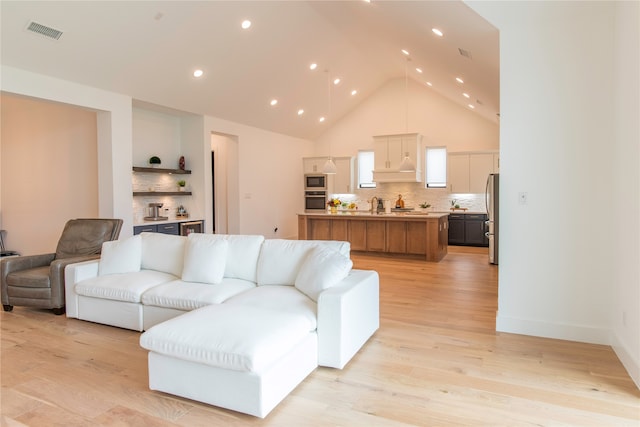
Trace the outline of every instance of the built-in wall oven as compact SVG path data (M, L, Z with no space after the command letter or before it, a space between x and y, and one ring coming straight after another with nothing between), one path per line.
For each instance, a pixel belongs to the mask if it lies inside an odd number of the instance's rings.
M316 212L322 212L326 211L327 193L326 191L314 190L316 191L305 191L305 212L311 213Z

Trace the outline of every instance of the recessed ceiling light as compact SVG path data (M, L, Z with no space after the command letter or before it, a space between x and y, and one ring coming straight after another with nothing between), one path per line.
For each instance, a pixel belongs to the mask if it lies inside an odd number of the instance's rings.
M443 35L442 31L436 28L432 28L432 32L437 35L437 36L442 37Z
M462 84L464 83L463 79L459 78L461 77L456 77L456 81Z
M475 107L474 105L470 104L468 104L468 107L472 109L476 108Z
M241 24L242 29L247 29L251 27L252 23L250 20L244 20Z
M336 85L339 84L341 80L340 78L335 78L333 82L335 86Z
M416 68L416 70L418 73L422 73L423 72L422 69L418 68Z
M273 106L277 105L278 101L277 99L273 99L270 101L270 105Z
M321 122L321 123L325 121L325 117L320 117L319 122Z
M317 67L317 63L314 63L310 64L309 68L311 69L309 70L315 70Z
M202 77L204 73L203 70L199 69L196 69L195 71L194 69L193 76L197 78L199 77Z
M470 95L466 93L461 94L466 98L470 98Z
M300 109L297 111L297 115L299 115L299 116L304 114L304 109Z
M351 91L351 94L352 96L357 94L357 89L356 91L355 89Z
M403 49L401 51L404 55L408 56L409 54L409 52L407 50Z
M426 84L427 86L431 87L434 85L432 83L427 81Z

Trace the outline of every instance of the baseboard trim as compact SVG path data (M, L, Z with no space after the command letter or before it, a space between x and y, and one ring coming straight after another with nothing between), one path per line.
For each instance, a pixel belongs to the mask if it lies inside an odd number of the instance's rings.
M640 390L640 360L634 359L633 355L620 339L614 331L611 335L611 346L619 359L623 365L638 388Z
M600 328L582 326L558 323L553 323L536 320L505 316L498 313L496 321L496 330L500 332L505 332L526 335L582 342L596 344L611 345L611 334L609 330Z

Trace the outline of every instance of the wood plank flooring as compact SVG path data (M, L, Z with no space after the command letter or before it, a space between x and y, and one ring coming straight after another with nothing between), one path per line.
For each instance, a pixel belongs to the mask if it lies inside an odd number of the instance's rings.
M343 370L318 368L264 420L149 390L145 351L138 346L139 333L55 315L47 311L16 307L12 313L1 313L1 387L0 401L2 426L405 426L476 426L640 426L640 394L610 347L494 332L497 303L497 267L487 264L486 249L453 247L441 263L353 254L355 268L376 269L381 277L381 328Z

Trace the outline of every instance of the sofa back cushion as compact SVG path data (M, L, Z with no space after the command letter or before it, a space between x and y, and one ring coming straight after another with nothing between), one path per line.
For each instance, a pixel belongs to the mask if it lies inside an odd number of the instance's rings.
M309 252L316 247L324 247L335 250L350 259L350 242L334 241L300 240L268 239L264 241L258 262L257 275L257 285L294 285L297 275Z
M318 301L319 295L325 290L334 286L347 277L353 266L352 260L340 253L326 246L319 246L310 250L305 259L295 280L295 287L314 301Z
M184 264L182 274L182 280L188 282L194 282L212 284L217 284L221 282L225 271L228 249L228 240L216 239L211 234L191 233L187 239L184 252Z
M179 236L160 233L154 233L144 232L140 234L142 241L142 257L141 268L168 273L181 278L183 268L184 250L187 238L186 236Z
M228 242L227 257L224 275L225 278L234 278L246 280L257 283L257 266L262 244L265 241L264 236L258 235L235 235L215 234L210 236L214 239L221 239Z
M98 275L103 275L127 273L140 271L141 265L141 255L142 251L141 236L137 235L128 238L115 241L107 241L102 244L101 255L99 263Z

